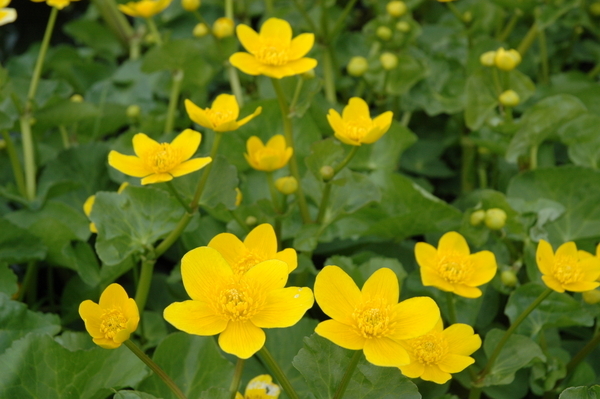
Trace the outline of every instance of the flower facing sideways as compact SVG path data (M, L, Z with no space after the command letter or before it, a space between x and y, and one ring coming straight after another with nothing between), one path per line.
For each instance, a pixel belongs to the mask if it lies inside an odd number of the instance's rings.
M73 1L80 1L78 0L33 0L31 1L38 2L46 2L49 6L57 8L59 10L61 10L66 7Z
M134 17L150 18L166 9L170 4L172 0L143 0L137 1L129 2L125 4L119 4L118 7L120 11L129 16Z
M316 276L315 287L315 297L323 312L333 318L320 323L315 330L317 334L344 348L354 350L363 350L367 360L373 364L380 366L397 367L409 364L410 359L408 354L401 341L424 335L432 329L440 318L440 312L436 303L429 297L416 297L398 303L399 295L399 286L397 277L391 269L381 268L371 275L360 291L350 276L337 266L327 266Z
M15 21L17 17L17 13L15 9L6 7L10 4L11 0L0 0L0 26L10 23L14 22Z
M247 385L244 396L239 391L236 395L236 399L278 399L281 392L280 387L276 384L272 382L272 378L270 375L264 374L251 379Z
M108 349L113 349L118 347L124 342L129 339L130 335L136 330L139 322L139 313L137 305L133 298L129 298L123 287L118 284L114 283L106 288L100 297L99 303L97 304L90 300L83 301L79 307L79 314L84 321L86 329L93 338L93 342L102 347Z
M256 136L250 137L247 142L247 151L244 155L251 167L257 170L271 172L283 168L287 164L293 153L293 148L289 147L286 147L286 142L283 135L275 135L264 145L261 139Z
M133 149L137 156L124 155L113 150L109 153L108 160L109 165L127 175L144 178L140 181L142 185L169 181L174 178L194 172L202 168L213 160L209 157L190 159L195 153L201 142L201 134L190 129L186 129L170 143L159 143L142 133L136 134L133 138Z
M410 364L399 368L404 375L410 378L415 378L419 377L424 380L430 381L440 384L444 384L451 378L451 374L460 372L475 362L470 355L480 348L482 343L481 338L473 330L471 326L464 324L453 324L444 330L441 318L433 330L422 336L403 342L410 358Z
M274 259L280 260L286 263L288 267L288 272L292 272L297 266L297 256L296 251L291 247L277 253L277 240L273 227L269 224L264 223L254 228L247 236L243 242L239 240L236 236L230 233L222 233L217 235L208 243L208 247L216 249L224 258L236 274L243 274L251 268L264 261Z
M234 95L224 94L220 94L214 101L211 108L202 109L189 100L185 99L185 107L190 119L199 125L217 132L224 132L236 130L247 123L262 112L262 107L258 107L253 113L238 121L239 111L239 105Z
M422 283L426 286L433 286L444 291L453 292L458 295L469 298L478 298L482 293L478 287L490 281L496 273L497 266L494 254L489 251L483 251L470 255L470 250L466 241L463 236L456 232L448 232L441 237L437 249L428 243L420 242L416 244L415 251L416 260L420 267Z
M336 110L330 109L327 118L335 134L335 137L346 144L357 146L373 143L381 138L390 128L393 116L392 112L388 111L380 115L374 119L371 119L368 105L364 100L358 97L353 97L344 109L341 116Z
M249 358L262 348L265 342L265 334L262 328L283 328L296 324L313 304L314 300L312 292L309 288L288 287L284 289L288 276L288 265L280 260L269 260L258 264L243 274L236 274L230 266L217 250L207 247L201 247L188 252L181 260L181 270L184 286L192 300L173 303L164 310L164 318L175 327L187 333L205 336L220 334L218 341L222 350L243 359Z
M592 255L585 251L577 250L575 242L568 242L560 246L555 253L549 243L540 239L536 253L536 259L538 267L542 274L542 279L547 286L555 291L562 293L566 291L581 292L592 290L596 288L600 285L596 280L600 277L600 259Z
M248 53L240 52L234 53L229 59L230 63L241 71L250 75L263 75L273 78L280 79L287 76L291 76L304 73L316 67L317 63L315 59L303 57L312 49L314 42L314 34L310 33L301 34L292 40L292 30L290 25L287 21L276 18L270 18L262 26L259 34L248 26L243 24L238 25L236 29L238 38Z

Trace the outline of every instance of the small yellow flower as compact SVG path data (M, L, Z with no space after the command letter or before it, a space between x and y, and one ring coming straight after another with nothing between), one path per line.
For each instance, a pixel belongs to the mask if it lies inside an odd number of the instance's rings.
M197 11L201 4L201 0L181 0L181 4L183 9L187 11L192 12Z
M214 36L220 39L227 37L233 36L234 30L235 25L233 20L229 18L225 17L221 17L216 20L213 24L213 28L212 29Z
M241 71L250 75L263 75L274 78L280 79L287 76L291 76L304 73L316 67L317 63L315 59L303 57L312 49L314 42L314 34L310 33L301 34L292 40L292 28L287 21L276 18L270 18L262 26L259 34L248 26L243 24L238 25L236 30L238 38L248 53L240 52L234 53L229 59L230 63Z
M141 185L170 181L174 178L194 172L202 168L213 160L209 157L190 159L195 153L201 142L201 134L190 129L186 129L170 143L159 143L142 133L136 134L133 138L133 146L136 156L124 155L113 150L109 153L108 160L109 165L127 175L142 178Z
M317 276L314 287L316 300L323 312L333 319L321 322L314 331L321 336L344 348L352 350L363 350L367 360L375 365L387 367L397 367L409 364L410 360L409 356L401 341L418 337L432 330L440 318L440 312L436 303L429 297L416 297L398 303L399 295L399 286L397 277L391 269L381 268L371 275L360 291L349 275L337 266L325 266Z
M208 243L208 247L215 249L219 252L231 267L236 274L242 274L246 272L251 268L264 261L274 259L284 261L288 266L288 272L292 272L297 266L297 252L292 248L288 248L278 252L277 249L277 239L273 227L269 224L265 223L254 228L247 236L243 242L234 235L230 233L222 233L217 235Z
M555 253L549 243L540 239L536 253L536 259L538 267L542 274L542 279L547 286L555 291L562 293L566 291L581 292L592 290L596 288L600 285L596 280L600 277L600 259L592 255L585 251L577 250L575 242L568 242L561 245Z
M247 142L247 151L244 155L251 167L257 170L269 172L282 168L287 164L293 153L293 148L289 147L286 147L286 142L283 135L275 135L264 145L261 139L256 136L250 137Z
M80 1L78 0L33 0L31 1L38 2L46 2L49 6L57 8L59 10L61 10L66 7L73 1Z
M139 321L139 313L137 305L133 298L129 298L125 290L119 284L113 283L106 288L100 297L99 305L90 300L83 301L79 307L79 314L84 321L86 329L93 339L93 342L102 347L108 349L113 349L119 347L124 341L128 340L130 336L137 328Z
M197 23L193 29L193 36L196 37L203 37L207 35L210 32L208 26L204 23Z
M17 13L15 9L6 7L10 4L11 0L0 0L0 26L10 23L14 22L17 18Z
M344 107L341 117L337 111L330 109L327 118L331 127L334 131L336 138L346 144L357 146L373 143L381 138L387 132L391 125L393 116L392 112L388 111L380 115L374 119L371 119L368 105L364 100L358 97L354 97L349 100L348 106Z
M437 249L428 243L420 242L416 244L415 251L416 260L420 267L422 282L424 286L433 286L444 291L453 292L458 295L469 298L478 298L482 293L478 287L490 281L496 273L497 266L494 254L489 251L483 251L470 255L470 250L466 241L463 236L456 232L448 232L441 237Z
M497 68L506 71L511 71L519 65L521 61L521 55L517 50L513 49L508 50L504 50L504 48L499 48L495 54L494 62Z
M236 130L257 116L261 114L262 110L260 106L253 113L238 121L237 120L240 111L238 103L234 95L224 94L220 94L213 102L211 108L202 109L189 100L185 99L185 107L190 119L199 125L217 132L224 132Z
M298 188L298 182L295 177L291 176L282 177L277 179L274 184L278 191L285 195L290 195L296 192Z
M306 287L292 287L284 288L288 278L288 266L285 262L275 259L262 262L242 274L235 274L232 268L216 249L207 247L201 247L188 252L181 260L181 270L184 286L192 300L173 303L164 310L164 318L175 327L187 333L204 336L220 334L218 341L222 350L243 359L249 358L262 348L265 342L265 334L262 328L280 328L289 327L297 323L314 302L312 291Z
M250 380L243 395L238 392L236 395L236 399L278 399L281 391L280 387L272 382L272 376L264 374L266 375L260 375Z
M128 16L135 17L150 18L166 9L170 4L172 0L141 0L118 5L119 10Z

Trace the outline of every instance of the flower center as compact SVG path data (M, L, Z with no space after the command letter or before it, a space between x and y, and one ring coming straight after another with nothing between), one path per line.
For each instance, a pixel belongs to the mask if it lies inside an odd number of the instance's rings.
M372 338L385 336L393 325L390 321L389 315L390 311L389 306L385 305L380 299L373 299L365 302L356 308L352 315L355 322L355 327L358 331L359 334L366 338Z
M247 320L256 314L264 298L261 297L258 293L254 292L248 284L238 278L234 277L229 284L222 288L218 296L217 310L223 318L233 321Z
M553 271L554 276L559 282L563 284L567 284L577 282L581 280L582 276L582 272L577 258L572 257L557 257L554 264Z
M234 120L233 112L230 110L221 111L223 110L217 110L207 109L206 114L208 118L215 127Z
M255 55L259 62L269 65L276 66L281 66L287 64L289 60L288 48L283 46L279 43L275 42L269 43L263 43L258 50Z
M247 271L252 267L256 265L263 260L251 251L248 251L244 256L240 258L238 262L233 266L234 273L239 274L243 274Z
M105 310L101 317L101 321L100 328L101 331L107 339L113 339L116 334L127 327L127 320L124 315L122 311L117 309L112 309L108 310Z
M181 163L181 155L179 150L174 148L168 143L162 143L155 151L148 154L145 160L147 167L155 173L166 173L168 172Z
M438 364L446 355L448 351L448 344L441 334L436 332L432 332L420 337L411 340L411 344L414 356L416 357L419 362L427 365Z
M345 129L347 137L354 141L361 141L372 129L373 125L371 120L366 118L358 118L358 119L347 121L345 125Z
M438 268L440 276L450 283L460 283L466 280L472 274L472 265L468 257L463 255L453 253L453 254L444 255L439 259Z

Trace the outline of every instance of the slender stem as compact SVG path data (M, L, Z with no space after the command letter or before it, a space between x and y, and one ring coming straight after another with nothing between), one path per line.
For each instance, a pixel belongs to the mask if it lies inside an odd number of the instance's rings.
M34 200L36 193L36 171L35 154L33 137L30 122L30 118L28 113L20 118L20 123L22 138L23 152L25 172L26 196L27 200Z
M272 172L267 172L266 174L267 176L267 180L274 209L277 214L281 213L281 210L279 204L280 202L278 196L279 198L278 192L275 186L273 178L273 174Z
M119 11L117 5L114 0L92 0L94 4L105 21L108 27L119 40L124 47L127 47L127 45L134 35L133 29L124 14Z
M344 22L351 11L353 10L357 0L350 0L346 5L340 16L337 20L332 30L328 35L329 39L328 39L330 43L339 33L343 27Z
M38 265L36 261L30 261L27 266L27 269L20 289L19 294L17 299L20 301L23 301L27 292L32 284L36 276L38 268Z
M13 171L14 176L17 186L19 193L25 198L27 197L27 193L26 188L25 181L22 168L15 148L12 139L7 131L2 131L2 135L4 139L8 156L10 160Z
M474 188L474 170L473 166L475 158L475 146L472 140L470 139L465 130L461 139L462 156L461 169L461 188L463 193L471 192Z
M532 145L530 149L530 170L534 170L537 168L538 162L538 145Z
M293 113L297 104L301 91L303 85L304 79L300 77L298 77L298 78L294 94L291 102L289 107L291 112Z
M187 399L185 395L170 377L149 357L136 345L130 340L124 342L125 346L129 349L153 371L156 375L160 377L163 381L170 389L177 398L182 399Z
M533 43L539 31L537 23L533 23L531 27L517 48L517 51L522 55L520 56L524 56Z
M457 316L454 293L450 292L446 292L447 303L448 307L448 320L449 324L453 324L457 323Z
M233 20L234 18L234 9L233 0L225 0L225 17L230 19Z
M237 69L228 63L227 70L231 88L239 107L243 107L244 103L243 97L243 93L241 85L237 71Z
M291 384L289 380L279 365L265 346L257 353L257 354L262 361L266 364L290 399L299 399L298 395Z
M587 357L600 342L600 332L597 332L591 340L576 354L566 366L567 374L568 375L573 372L576 367Z
M323 62L324 78L325 82L324 86L325 92L325 96L329 103L335 104L337 100L336 96L335 81L335 74L333 66L333 62L331 48L330 46L325 46L324 51L323 58Z
M401 124L406 127L408 127L409 124L412 116L412 112L408 111L405 111L403 115L401 120Z
M61 137L63 144L64 149L66 149L70 148L70 142L68 132L64 125L59 125L59 130L61 134Z
M497 38L498 42L503 42L507 39L514 29L515 26L522 14L522 12L518 9L516 9L509 21L505 27Z
M235 369L233 378L230 387L230 399L235 399L237 394L242 376L243 369L244 367L245 359L242 359L238 358Z
M289 146L292 147L293 151L289 164L291 174L298 182L298 187L296 195L301 216L304 224L310 223L311 221L307 203L302 189L297 157L297 153L294 142L291 118L289 118L289 108L285 98L285 95L278 80L273 78L271 80L277 95L283 120L284 130L286 141Z
M365 90L366 88L366 82L364 78L365 77L361 77L357 86L356 87L354 95L354 97L358 97L362 98Z
M141 269L141 273L135 296L135 301L141 314L143 313L146 303L151 283L155 261L155 259L142 259Z
M449 9L453 14L461 23L465 23L464 17L463 16L454 4L450 2L448 2L447 5Z
M355 352L349 363L345 373L340 383L337 388L335 393L333 399L341 399L343 396L349 383L358 363L362 356L362 351L355 351Z
M181 85L183 80L184 72L178 69L173 71L172 76L172 84L169 102L166 119L164 131L165 134L171 133L173 130L175 115L181 90Z
M190 207L189 206L183 199L176 190L171 181L165 182L168 189L171 193L177 200L180 203L187 213L193 213Z
M496 90L496 97L498 98L503 92L504 91L503 86L501 82L499 72L497 68L492 68L492 72L495 90Z
M163 42L162 43L162 38L154 21L151 16L150 18L146 18L146 22L150 31L152 34L157 46L162 46Z
M269 15L273 13L273 0L265 0L265 6L266 10Z
M549 64L547 46L546 34L544 29L539 30L539 37L538 37L540 49L541 68L542 72L542 83L547 84L549 83Z
M598 63L593 69L589 71L587 75L591 78L595 78L599 73L600 75L600 63Z
M193 215L194 214L185 213L180 220L175 228L156 248L154 252L156 258L160 257L165 252L171 247L183 232L191 220Z
M338 164L334 169L334 173L332 179L351 161L357 152L359 148L359 146L352 146L351 150L349 152L343 161Z
M293 0L294 3L296 7L302 16L309 26L310 31L316 34L318 33L318 30L316 26L299 0Z
M210 154L212 161L205 168L196 190L192 201L190 207L194 212L198 207L198 205L212 169L214 162L222 137L222 133L215 132L215 134Z
M25 110L25 114L29 114L31 111L31 107L38 87L45 58L58 13L58 8L52 7L47 26L45 31L40 50L33 73L27 99L27 105Z

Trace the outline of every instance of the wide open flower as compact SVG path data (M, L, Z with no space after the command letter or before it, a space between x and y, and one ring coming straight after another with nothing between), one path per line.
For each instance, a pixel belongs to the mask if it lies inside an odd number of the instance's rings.
M415 251L416 260L420 267L422 282L424 286L433 286L444 291L453 292L458 295L469 298L478 298L482 293L478 287L490 281L496 273L497 266L494 254L489 251L483 251L470 255L470 250L466 241L463 236L456 232L448 232L441 237L437 249L428 243L420 242L416 244Z
M194 172L202 168L213 160L209 157L190 159L199 147L201 140L201 134L191 129L186 129L170 143L159 143L142 133L136 134L133 138L133 146L136 156L124 155L113 150L109 153L108 160L109 165L127 175L144 178L140 181L142 185L169 181L174 178Z
M424 335L432 329L440 318L440 312L436 303L429 297L416 297L398 303L399 295L399 286L397 277L391 269L381 268L371 275L360 291L349 275L337 266L327 266L317 275L314 288L316 301L324 312L333 319L319 323L314 332L342 347L353 350L363 350L367 360L375 365L397 367L409 364L410 358L401 341Z
M444 330L441 318L433 330L422 336L403 342L410 358L410 364L399 368L404 375L410 378L415 378L419 377L424 380L432 381L438 384L444 384L451 378L451 374L460 372L475 362L470 355L480 348L482 343L481 338L473 330L471 326L464 324L453 324Z
M5 8L10 4L11 0L0 0L0 26L10 23L14 22L15 21L17 17L17 13L15 9L11 8Z
M175 327L190 334L206 336L220 334L218 341L222 350L246 360L263 347L265 340L265 334L262 328L283 328L296 324L313 304L314 300L312 292L309 288L288 287L284 289L288 276L288 265L280 260L269 260L256 265L243 274L237 274L216 249L201 246L189 252L181 260L181 270L184 286L192 300L173 303L164 310L164 318Z
M234 235L230 233L222 233L217 235L208 243L208 247L216 249L225 259L236 274L242 274L254 266L264 261L274 259L280 260L286 263L288 267L288 272L292 272L297 266L297 256L296 251L291 247L277 253L277 239L273 227L269 224L264 223L254 228L247 236L243 242Z
M388 111L371 120L369 107L365 101L358 97L354 97L349 100L348 105L344 107L341 117L337 111L330 109L327 118L335 134L335 137L346 144L357 146L373 143L382 137L389 129L392 123L393 113Z
M38 2L46 2L49 6L57 8L59 10L61 10L67 6L73 1L80 1L78 0L33 0L31 1Z
M236 395L236 399L275 399L279 398L281 391L280 387L276 384L272 382L272 376L265 374L264 375L260 375L250 380L247 385L244 396L238 391Z
M236 130L247 123L262 112L262 107L259 106L252 114L238 121L239 111L239 105L234 95L224 94L220 94L214 101L211 108L202 109L189 100L185 99L185 107L190 119L199 125L217 132L224 132Z
M139 313L137 305L133 298L129 298L125 290L119 284L113 283L106 288L100 297L99 305L90 300L83 301L79 307L79 311L80 317L84 320L86 329L93 338L93 342L102 347L108 349L113 349L119 347L124 341L128 340L130 336L137 328L139 321Z
M248 139L247 144L247 151L244 155L251 167L257 170L271 172L284 167L287 164L293 153L293 147L286 147L286 142L283 135L276 135L271 137L265 146L260 138L253 136Z
M315 68L318 62L314 59L303 57L312 49L314 42L314 34L310 33L301 34L292 40L292 30L290 25L287 21L276 18L269 18L262 26L259 34L248 26L243 24L238 25L236 29L238 38L248 53L240 52L234 53L229 59L231 64L249 75L263 75L278 79L303 73Z
M166 9L170 4L172 0L141 0L118 5L119 10L125 14L132 17L137 17L150 18Z
M549 243L540 239L536 253L536 259L538 267L542 274L542 279L549 288L561 293L566 291L581 292L588 291L597 288L600 284L596 281L600 276L600 259L592 255L585 251L577 250L575 242L568 242L561 245L555 253Z

